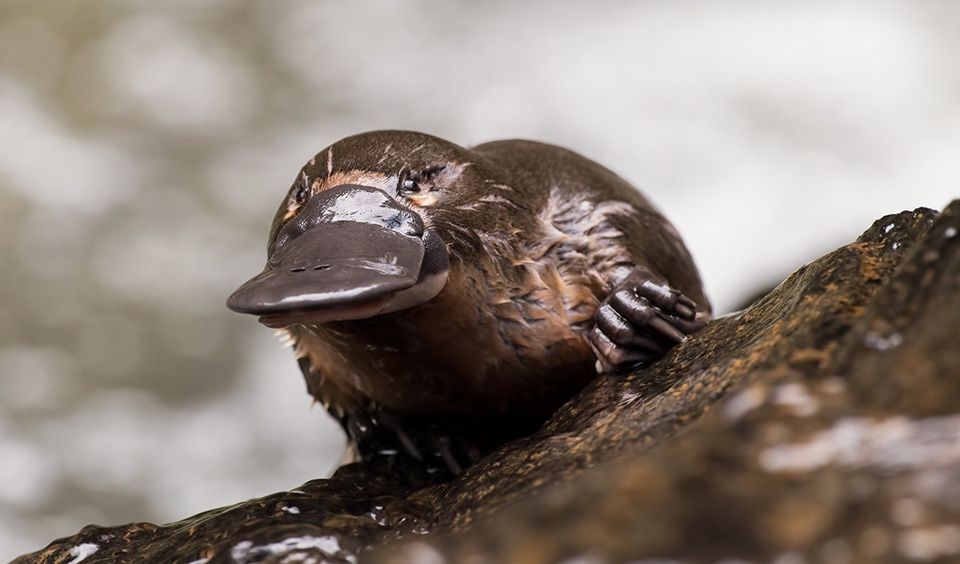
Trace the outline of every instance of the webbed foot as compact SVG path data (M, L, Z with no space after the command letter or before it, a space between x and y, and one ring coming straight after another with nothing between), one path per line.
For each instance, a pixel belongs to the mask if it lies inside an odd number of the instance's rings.
M604 373L649 362L660 357L687 336L703 327L710 318L706 313L698 314L695 302L670 286L666 281L642 268L637 268L602 301L595 315L595 325L590 334L590 343L597 357L597 372Z
M447 470L453 474L457 474L478 460L481 455L480 450L465 438L454 433L442 431L436 424L414 418L406 418L375 407L368 411L345 415L342 423L351 443L356 450L360 460L373 455L402 456L410 457L429 466Z

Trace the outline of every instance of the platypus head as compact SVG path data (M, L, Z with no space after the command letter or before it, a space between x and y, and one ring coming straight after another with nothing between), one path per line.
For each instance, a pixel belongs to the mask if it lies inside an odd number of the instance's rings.
M262 323L272 327L362 319L419 306L433 299L447 284L451 261L447 225L440 210L448 211L462 201L476 199L477 193L463 194L464 185L476 186L469 151L454 144L425 134L399 131L379 131L348 137L320 152L302 168L274 218L269 241L267 263L263 271L236 290L227 302L231 310L258 315Z

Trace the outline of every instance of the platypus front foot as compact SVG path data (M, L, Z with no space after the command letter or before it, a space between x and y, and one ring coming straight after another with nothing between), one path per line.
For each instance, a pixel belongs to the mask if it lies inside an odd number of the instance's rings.
M400 416L377 408L365 412L349 414L344 417L343 425L359 459L364 459L374 455L410 457L428 466L446 470L455 475L478 460L481 452L466 439L455 434L442 431L436 424L418 419Z
M601 373L611 372L649 362L658 358L688 335L702 328L710 318L707 314L698 315L696 302L673 288L663 279L642 268L635 268L602 302L595 315L595 323L590 335L590 343L597 357L597 371Z

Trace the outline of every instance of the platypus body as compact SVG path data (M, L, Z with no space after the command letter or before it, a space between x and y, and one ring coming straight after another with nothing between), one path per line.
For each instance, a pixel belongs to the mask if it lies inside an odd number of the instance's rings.
M345 138L320 152L303 167L276 214L271 231L266 269L232 294L227 304L234 310L259 315L262 323L289 333L306 379L308 391L341 421L361 457L377 452L406 452L418 458L438 457L455 471L504 439L533 430L548 414L598 374L655 359L710 318L710 306L696 268L677 231L638 190L606 168L571 151L541 143L520 140L496 141L467 149L430 135L403 131L377 131Z

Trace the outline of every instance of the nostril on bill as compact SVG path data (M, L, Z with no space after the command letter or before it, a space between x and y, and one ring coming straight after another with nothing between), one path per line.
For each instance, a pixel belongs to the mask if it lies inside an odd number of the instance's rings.
M324 263L313 266L311 269L315 271L324 271L330 269L332 266L332 264ZM298 273L305 272L308 268L307 266L299 265L290 268L288 272L294 273Z

